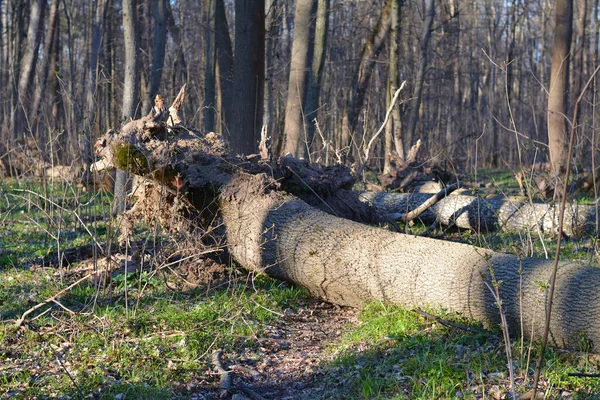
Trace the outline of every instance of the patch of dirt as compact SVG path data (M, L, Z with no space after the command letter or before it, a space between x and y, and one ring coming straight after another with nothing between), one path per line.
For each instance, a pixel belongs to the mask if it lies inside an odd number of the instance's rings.
M260 346L259 351L245 350L238 355L224 354L223 367L230 371L233 381L231 390L222 397L216 388L207 392L195 392L191 398L196 399L277 399L285 400L315 398L321 398L326 384L319 379L327 362L335 356L326 350L329 345L339 341L345 324L357 322L358 309L336 306L316 300L307 300L294 311L289 311L282 315L278 324L267 326L265 337L259 338Z

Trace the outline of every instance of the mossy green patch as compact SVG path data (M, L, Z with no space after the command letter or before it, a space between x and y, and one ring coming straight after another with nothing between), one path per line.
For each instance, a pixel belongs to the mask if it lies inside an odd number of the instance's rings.
M134 174L144 176L150 173L153 169L147 157L138 149L130 143L121 142L114 146L112 153L115 166L120 169L128 171Z

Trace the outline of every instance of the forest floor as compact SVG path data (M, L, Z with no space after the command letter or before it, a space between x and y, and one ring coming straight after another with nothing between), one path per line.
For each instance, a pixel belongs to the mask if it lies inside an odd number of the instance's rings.
M118 228L109 216L110 196L88 192L70 185L43 186L34 181L0 181L0 398L211 399L223 398L306 399L452 398L491 399L510 398L510 385L502 335L498 329L490 330L457 315L438 310L424 310L442 319L430 319L416 312L376 302L361 310L339 307L309 297L304 290L209 259L155 229L138 225L129 241L135 246L124 250L117 245ZM548 398L598 398L600 385L596 379L570 377L569 372L597 373L600 368L600 357L592 352L584 337L578 351L549 350L542 383ZM530 388L538 347L514 337L511 342L517 393L524 393ZM519 236L499 234L484 237L470 232L437 232L448 239L489 246L505 251L519 245ZM596 250L591 238L567 243L564 255L569 258L586 259ZM222 350L221 363L232 379L228 390L218 389L221 376L215 368L214 353ZM26 310L42 305L24 318L21 328L13 327ZM533 249L539 257L542 253L541 246ZM415 225L413 233L425 229ZM108 259L102 252L112 252Z

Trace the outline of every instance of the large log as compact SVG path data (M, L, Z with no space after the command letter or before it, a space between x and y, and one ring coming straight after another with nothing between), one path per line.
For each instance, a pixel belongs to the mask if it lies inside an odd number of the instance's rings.
M454 225L460 228L488 232L500 231L515 233L528 231L535 233L557 233L559 216L559 204L536 203L520 201L489 199L473 196L454 194L443 199L434 205L419 217L426 223L432 223L436 220L445 225ZM377 210L393 219L399 219L428 200L433 195L424 193L384 193L364 192L359 196L360 200L372 206ZM582 237L587 235L598 236L598 226L600 211L595 206L570 203L566 206L563 233L572 237Z
M546 286L551 274L552 260L518 257L468 245L401 234L339 218L322 212L287 194L270 190L263 177L242 175L234 178L223 190L221 205L230 252L241 265L305 287L313 294L333 303L360 307L367 302L379 300L407 307L431 307L453 311L493 326L501 322L496 302L485 282L491 284L491 270L500 284L500 295L511 333L519 333L522 323L528 336L533 325L533 336L538 339L542 336L546 301ZM577 348L583 337L594 343L600 343L600 269L574 262L562 262L559 267L551 325L551 341L556 347Z
M158 131L154 124L140 124L133 122L104 149L114 155L106 157L113 162L122 162L124 152L133 158L118 166L154 179L154 186L168 190L169 195L149 203L156 204L175 200L185 194L188 203L203 211L217 212L221 215L230 254L244 267L301 285L313 294L333 303L359 307L368 302L378 300L407 307L430 307L457 312L491 326L497 325L500 320L495 298L486 284L492 284L492 274L498 282L503 306L511 332L533 332L534 339L541 337L547 299L546 287L551 274L552 260L521 258L468 245L401 234L340 218L314 208L290 193L295 187L288 187L288 192L281 190L281 178L273 175L280 168L276 165L254 166L248 158L240 159L226 155L215 134L197 135L176 127L162 127L169 132ZM562 262L558 270L554 309L550 326L552 343L558 347L577 348L584 336L592 345L600 342L600 269L573 262ZM205 209L207 199L218 207ZM143 126L154 126L152 134Z

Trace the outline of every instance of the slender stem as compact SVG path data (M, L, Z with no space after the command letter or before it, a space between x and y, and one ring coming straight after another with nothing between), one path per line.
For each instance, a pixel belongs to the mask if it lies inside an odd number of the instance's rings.
M567 160L564 182L562 183L564 186L563 196L560 207L559 216L559 226L556 251L550 280L550 284L546 314L546 318L542 343L534 377L533 388L533 399L537 392L537 387L543 365L545 352L548 340L549 330L555 287L557 269L560 257L561 243L564 221L564 216L566 205L567 190L574 144L574 139L577 122L578 108L583 96L594 77L600 69L600 65L598 65L584 87L575 104L573 115L573 121L571 127ZM560 184L557 180L557 189Z

